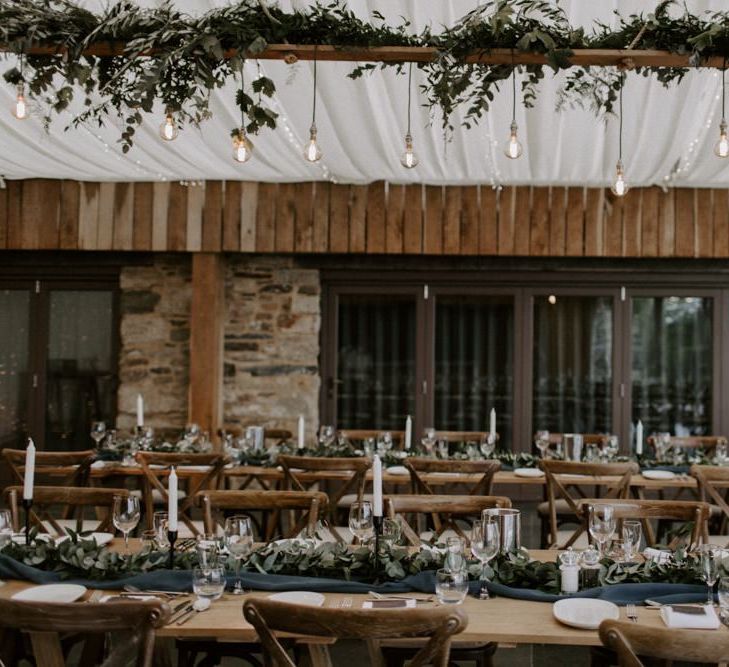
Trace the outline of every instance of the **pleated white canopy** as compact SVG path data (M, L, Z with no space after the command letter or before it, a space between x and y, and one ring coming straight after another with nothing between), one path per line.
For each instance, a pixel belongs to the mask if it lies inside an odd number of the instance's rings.
M409 171L399 164L406 124L407 78L390 71L376 73L354 82L346 77L353 64L340 62L320 62L317 122L323 159L313 166L301 157L310 124L313 64L307 61L290 66L278 61L260 61L261 70L276 81L277 92L272 104L280 114L279 128L254 137L254 159L243 165L233 162L229 132L238 123L234 84L214 93L211 106L214 117L199 129L186 127L175 142L162 142L157 134L163 111L148 117L136 136L134 149L124 156L118 143L119 128L112 119L105 128L63 129L72 117L72 111L57 118L46 134L38 114L20 123L8 112L15 95L11 86L2 84L0 95L0 174L8 178L36 177L120 181L227 179L286 182L316 180L363 183L379 180L441 184L581 184L602 187L610 183L617 158L617 119L601 120L585 109L554 111L560 77L547 73L535 108L516 110L525 155L513 162L502 155L511 117L511 89L505 85L485 120L479 126L466 131L456 115L453 139L445 143L439 111L430 116L428 109L413 105L413 133L420 166ZM713 69L691 72L680 85L665 90L657 81L630 74L624 95L624 160L628 184L720 187L729 183L729 159L721 160L713 155L720 118L721 73ZM395 23L400 15L410 18L415 29L453 23L477 4L476 0L349 0L349 6L364 18L377 9ZM650 11L653 4L634 0L591 2L575 0L562 2L574 24L588 26L596 19L613 22L612 11ZM215 0L175 0L183 10L198 13L222 3ZM726 2L698 0L688 3L692 11L725 9ZM255 76L255 62L248 62L248 78ZM102 2L91 0L84 5L98 9Z

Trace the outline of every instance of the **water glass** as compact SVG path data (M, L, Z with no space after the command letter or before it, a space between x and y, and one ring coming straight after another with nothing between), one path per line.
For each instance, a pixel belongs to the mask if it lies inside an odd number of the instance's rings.
M605 459L607 461L613 460L617 456L619 452L619 441L618 436L612 435L608 437L603 450Z
M727 452L728 454L727 446L727 442L719 441L716 446L715 451L716 464L722 466L726 464L727 460Z
M702 547L700 555L702 576L707 586L707 604L713 605L713 587L717 580L722 553L722 549L715 545L707 544Z
M549 448L550 442L550 435L549 431L545 430L538 430L535 435L535 445L540 453L540 458L545 459L547 456L547 452Z
M626 562L630 562L636 553L640 552L640 547L642 536L642 525L640 521L636 520L624 520L622 528L622 536L624 548L624 554Z
M382 539L393 544L397 544L399 542L401 535L401 527L396 519L386 517L383 519L382 530Z
M718 598L722 620L726 621L729 620L729 577L722 577L719 579L718 590Z
M449 444L447 440L442 439L437 441L437 446L438 454L441 459L449 459Z
M434 448L436 441L436 433L435 429L431 428L427 428L424 432L424 436L422 437L421 442L424 450L429 457L433 455Z
M466 566L465 542L461 537L453 536L446 539L446 556L444 564L444 568L453 571L458 571L465 570Z
M196 544L196 550L200 567L205 568L213 568L219 566L220 548L220 542L217 536L213 534L202 534L197 537Z
M153 514L153 524L156 544L159 549L165 549L169 548L168 525L168 513L165 511L158 511Z
M96 448L98 449L102 440L106 437L106 426L105 422L101 421L95 421L91 423L91 428L90 437L94 440Z
M480 591L479 595L480 599L489 599L489 595L487 586L486 565L498 554L500 547L500 541L499 526L497 518L492 516L488 516L474 523L471 534L471 552L473 556L479 560L482 566L480 581Z
M334 426L330 425L322 425L319 430L318 442L321 447L328 447L334 442L336 435L335 431Z
M673 465L678 466L682 465L685 461L683 449L682 447L674 445L672 448L673 452Z
M123 533L125 542L125 552L128 556L130 552L129 547L129 533L135 529L139 522L140 518L140 506L139 499L135 496L114 496L113 501L113 523L115 527Z
M389 452L393 446L393 440L391 432L385 432L378 434L377 445L377 450L385 453Z
M614 514L614 509L612 505L595 505L590 508L589 532L598 545L601 556L604 556L605 546L613 536L616 528L616 524Z
M0 510L0 549L2 549L11 541L13 533L12 519L10 511L6 509Z
M226 518L224 530L225 543L228 550L235 560L235 566L236 582L232 593L238 595L243 593L242 583L240 577L240 572L241 560L249 554L252 549L253 541L253 532L252 523L250 517L243 515L239 515Z
M482 437L481 446L480 444L481 451L485 458L490 458L495 450L496 440L495 434L487 433Z
M371 437L363 439L363 449L365 457L371 459L373 458L375 451L375 439Z
M224 592L226 584L225 571L223 567L205 567L203 568L195 568L192 573L193 589L198 598L212 601L220 598Z
M348 525L352 533L361 545L365 542L373 535L373 512L371 502L364 500L354 502L350 505Z
M453 571L446 569L441 569L436 572L436 583L435 588L438 601L442 604L461 604L464 600L468 592L468 583L467 574L463 570Z
M142 551L150 552L154 551L157 547L157 543L156 536L154 530L146 530L141 533Z

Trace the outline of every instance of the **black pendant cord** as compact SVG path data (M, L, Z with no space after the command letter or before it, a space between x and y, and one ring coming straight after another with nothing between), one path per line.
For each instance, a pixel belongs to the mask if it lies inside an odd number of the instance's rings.
M722 112L722 121L725 121L725 102L726 80L725 74L726 70L726 56L724 59L722 70L722 100L721 104Z
M622 163L622 151L623 129L623 89L625 82L625 74L624 71L621 75L621 84L619 92L619 162Z
M383 516L373 516L374 547L374 569L376 582L379 582L379 554L380 538L383 532Z
M512 65L512 124L515 124L516 120L516 81L515 77L516 73L516 67ZM512 60L513 58L513 51L512 53Z
M245 59L241 63L240 73L241 75L241 102L240 106L241 116L241 129L243 132L245 127L244 94L245 96L244 90L245 86L244 75Z
M413 65L412 62L409 64L408 87L407 116L407 131L406 133L409 137L411 134L411 110L412 88L412 69Z
M312 116L312 127L316 126L315 125L316 113L317 89L317 47L315 44L314 53L314 58L313 81L313 93Z
M25 541L26 545L30 545L30 519L32 506L33 502L32 499L25 499L25 497L22 501L22 505L24 509L25 527Z

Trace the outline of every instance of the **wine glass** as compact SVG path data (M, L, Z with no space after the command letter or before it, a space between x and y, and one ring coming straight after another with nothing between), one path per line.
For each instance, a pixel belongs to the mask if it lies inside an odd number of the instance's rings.
M334 426L330 425L322 425L319 430L318 442L321 447L328 447L334 442L336 434L335 431Z
M607 438L604 449L604 454L607 461L614 459L619 453L619 441L618 436L612 435Z
M130 552L129 545L129 533L135 529L139 522L140 518L140 506L139 499L135 496L114 496L113 501L113 525L124 534L125 552L128 556Z
M368 437L363 440L363 449L365 457L371 459L373 458L375 450L375 439L372 437Z
M446 555L444 568L453 571L458 571L466 569L465 544L465 540L458 536L447 537L446 544Z
M235 570L236 582L233 590L233 594L239 595L243 593L242 583L240 577L240 572L241 560L250 553L253 543L253 534L252 523L250 517L243 515L237 515L226 519L224 528L225 542L228 550L235 560Z
M707 544L702 547L700 557L702 574L703 578L707 585L707 604L713 605L713 587L718 577L719 566L722 552L721 548L715 545Z
M535 444L540 453L540 459L546 459L549 447L550 441L550 432L546 430L538 430L535 435Z
M490 458L495 450L496 440L495 434L489 433L484 434L482 438L480 446L481 451L485 458Z
M589 531L593 538L598 543L601 559L604 555L605 546L613 536L616 528L614 513L614 509L612 505L593 505L590 510Z
M393 441L391 432L386 431L379 434L377 441L377 449L385 453L389 452L392 448L393 444Z
M445 460L449 458L449 445L448 441L444 439L437 440L437 448L438 454L440 458Z
M428 428L424 430L424 435L421 439L421 443L425 451L428 456L432 456L434 447L436 442L436 432L434 428Z
M622 528L622 535L624 550L624 554L626 561L630 562L636 552L639 552L640 545L642 537L642 525L640 521L636 520L624 520Z
M0 550L4 548L12 539L13 530L12 519L10 510L4 509L0 511Z
M479 595L480 599L489 599L489 594L487 586L486 566L490 560L496 556L500 547L500 539L498 522L495 517L488 516L474 523L471 534L471 552L474 557L480 561L482 567L480 578L480 590Z
M350 505L348 526L355 537L361 545L373 535L373 517L372 506L369 501L363 500L354 502Z
M153 513L153 525L156 543L159 549L165 549L169 548L168 525L168 512L164 511L158 511Z
M105 422L101 421L95 421L91 423L91 428L90 437L94 440L96 448L98 449L102 440L106 437L106 426Z
M720 609L720 615L725 622L729 617L729 577L722 577L719 579L718 590L718 598Z
M399 542L401 535L401 529L400 525L396 519L386 517L383 519L382 532L382 539L393 544L397 544Z

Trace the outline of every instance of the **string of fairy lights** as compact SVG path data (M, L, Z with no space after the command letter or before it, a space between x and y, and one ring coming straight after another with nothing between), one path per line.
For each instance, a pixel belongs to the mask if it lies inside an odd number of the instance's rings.
M623 197L629 189L623 162L623 94L626 76L624 70L620 75L620 83L618 95L618 158L610 189L616 197ZM418 167L419 159L415 151L411 125L411 110L413 98L413 64L409 63L407 80L407 98L406 131L404 138L405 149L400 158L401 167L409 170ZM317 61L315 52L313 62L312 112L308 140L303 148L303 159L313 164L321 161L323 154L318 141L318 130L316 122L317 102ZM518 137L518 126L516 121L517 101L517 66L513 66L511 75L512 93L512 111L508 138L504 144L504 155L511 160L518 160L523 154L524 148ZM714 154L720 158L729 158L729 140L726 116L726 62L721 70L721 119L719 125L719 138L714 146ZM235 162L246 163L252 158L255 148L245 130L245 112L241 108L241 125L232 135L233 150L232 157ZM164 118L158 129L162 141L171 142L179 137L179 127L172 110L166 109ZM25 86L22 82L17 85L15 101L11 110L13 117L20 121L30 117L30 107L26 99ZM240 93L243 97L245 88L244 61L240 70ZM25 61L23 54L18 57L22 81ZM287 121L284 128L292 144L294 136ZM707 129L713 121L713 116L707 123ZM136 169L140 169L138 160Z

